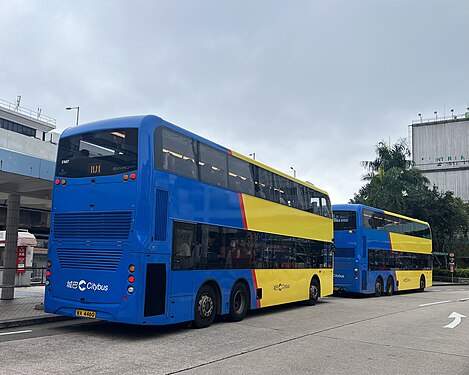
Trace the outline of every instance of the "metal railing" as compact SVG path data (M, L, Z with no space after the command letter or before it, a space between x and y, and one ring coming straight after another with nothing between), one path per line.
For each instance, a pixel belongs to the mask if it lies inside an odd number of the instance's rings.
M55 126L56 124L56 119L50 117L42 114L40 109L34 111L29 109L7 101L0 99L0 106L9 110L32 118Z
M18 287L40 285L45 285L46 279L46 267L28 267L24 268L24 272L18 273L16 267L14 270L16 275L22 275L21 285L3 285L3 271L11 268L0 267L0 288L5 287L13 287L11 286Z
M418 120L413 120L411 125L415 125L427 123L433 123L443 121L441 122L450 121L465 120L469 120L469 112L465 112L467 113L457 115L441 116L442 117L436 116L432 118L426 118L424 119L422 118Z

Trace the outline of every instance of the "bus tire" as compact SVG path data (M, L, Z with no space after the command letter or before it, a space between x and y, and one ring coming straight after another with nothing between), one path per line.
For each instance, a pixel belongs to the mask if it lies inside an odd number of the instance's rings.
M317 279L313 278L311 281L309 291L309 298L306 302L307 305L312 306L316 304L320 295L320 285Z
M426 285L425 280L425 276L423 275L421 275L420 282L419 291L422 292L424 291Z
M230 297L230 305L228 317L228 320L232 322L237 322L242 320L246 316L248 308L248 296L249 294L247 288L244 283L238 282L234 286L231 292Z
M383 280L382 280L381 276L378 276L375 282L375 291L374 295L377 297L381 296L383 292L384 286Z
M198 292L196 298L195 302L194 315L194 328L205 328L209 326L214 320L216 315L217 309L217 301L216 294L214 290L211 286L206 284L201 287Z
M392 296L394 292L394 281L392 277L390 275L387 280L386 293L387 296Z

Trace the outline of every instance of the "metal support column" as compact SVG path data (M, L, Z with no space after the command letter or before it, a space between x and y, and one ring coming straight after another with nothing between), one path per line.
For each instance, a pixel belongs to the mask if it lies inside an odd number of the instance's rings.
M4 267L2 285L2 290L0 299L5 300L12 300L14 297L14 290L16 270L17 250L18 232L20 208L20 194L9 194L7 206L6 231L6 235L4 259Z

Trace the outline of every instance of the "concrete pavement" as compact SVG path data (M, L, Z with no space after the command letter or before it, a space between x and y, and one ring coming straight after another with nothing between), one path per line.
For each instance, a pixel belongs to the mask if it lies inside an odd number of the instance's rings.
M12 300L0 300L0 329L49 322L66 319L67 318L56 315L45 313L42 308L45 288L44 286L31 286L29 287L19 287L15 288L15 298Z

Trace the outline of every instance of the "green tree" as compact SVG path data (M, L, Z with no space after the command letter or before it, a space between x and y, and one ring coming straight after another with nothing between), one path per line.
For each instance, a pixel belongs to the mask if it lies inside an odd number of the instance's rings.
M467 234L469 230L469 205L464 203L450 191L439 192L437 186L429 187L429 181L419 169L415 168L410 158L410 152L404 140L399 140L396 144L389 146L384 142L380 142L376 147L376 159L361 163L367 171L363 178L366 182L354 196L349 203L359 203L383 209L427 221L432 227L434 251L442 252L455 251L455 243L467 242Z

